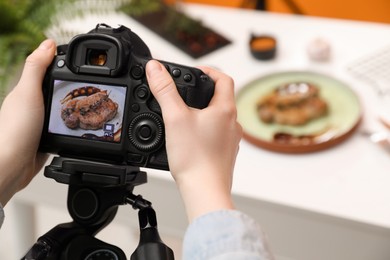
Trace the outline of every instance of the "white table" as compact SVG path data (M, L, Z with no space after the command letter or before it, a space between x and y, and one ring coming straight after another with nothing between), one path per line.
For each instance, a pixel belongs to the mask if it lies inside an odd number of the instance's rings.
M156 58L192 66L201 65L215 66L233 77L238 91L247 83L267 73L290 70L307 70L324 73L344 81L359 95L364 111L364 119L358 132L342 144L324 151L301 155L286 155L260 149L242 140L237 161L233 191L238 207L253 215L264 226L278 259L390 259L390 190L390 155L360 133L360 129L377 130L385 129L377 119L377 96L371 87L351 76L347 71L347 66L357 59L378 49L390 44L390 25L267 13L255 11L196 5L184 5L183 10L193 17L201 19L204 23L231 40L232 44L199 59L194 60L125 15L107 15L105 21L96 16L85 17L82 21L69 21L68 27L75 25L82 32L92 29L99 21L113 25L122 24L129 27L145 41ZM160 220L160 228L165 232L181 236L186 226L186 222L179 196L168 173L149 169L149 183L137 189L154 203ZM39 176L29 188L18 194L17 201L49 203L64 200L65 187ZM270 33L278 38L278 51L276 60L264 62L253 59L248 50L248 43L251 32L258 33ZM319 63L310 61L306 53L306 44L318 37L326 38L332 45L332 57L329 62ZM117 218L127 221L123 216Z

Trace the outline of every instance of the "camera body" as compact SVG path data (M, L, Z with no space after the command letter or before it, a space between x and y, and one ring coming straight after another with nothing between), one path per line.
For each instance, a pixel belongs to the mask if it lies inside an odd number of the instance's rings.
M113 28L103 24L98 24L96 28L86 34L77 35L66 45L58 46L57 54L46 73L43 85L43 92L45 104L45 120L39 151L53 153L65 157L118 164L124 164L142 167L169 170L165 146L164 124L159 105L151 93L145 75L145 65L152 58L149 49L139 36L124 26ZM199 69L164 61L160 61L170 73L182 98L188 106L200 109L207 107L214 93L214 82Z

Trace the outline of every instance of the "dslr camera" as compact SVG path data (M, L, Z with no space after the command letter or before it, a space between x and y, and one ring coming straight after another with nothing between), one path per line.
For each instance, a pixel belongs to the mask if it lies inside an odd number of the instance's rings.
M68 44L58 46L56 56L46 73L43 85L43 92L45 103L45 120L39 151L57 154L63 157L159 169L169 170L165 146L164 124L159 105L151 93L145 74L145 65L152 57L148 47L139 36L124 26L112 28L104 24L99 24L88 33L75 36ZM200 109L207 107L214 93L214 82L199 69L164 61L160 61L168 70L174 81L182 98L188 106Z

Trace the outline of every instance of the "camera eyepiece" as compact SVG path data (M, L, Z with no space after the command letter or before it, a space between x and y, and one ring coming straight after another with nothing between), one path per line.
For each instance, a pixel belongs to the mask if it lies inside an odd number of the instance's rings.
M107 60L107 52L106 50L92 49L88 49L87 52L87 63L88 65L97 66L103 66L106 64Z

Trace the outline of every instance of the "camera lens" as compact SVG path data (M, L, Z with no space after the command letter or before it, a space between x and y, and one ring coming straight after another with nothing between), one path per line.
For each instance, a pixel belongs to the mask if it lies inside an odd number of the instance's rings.
M88 65L100 66L104 66L107 60L107 54L106 50L100 50L90 49L89 51L88 49L87 59Z

